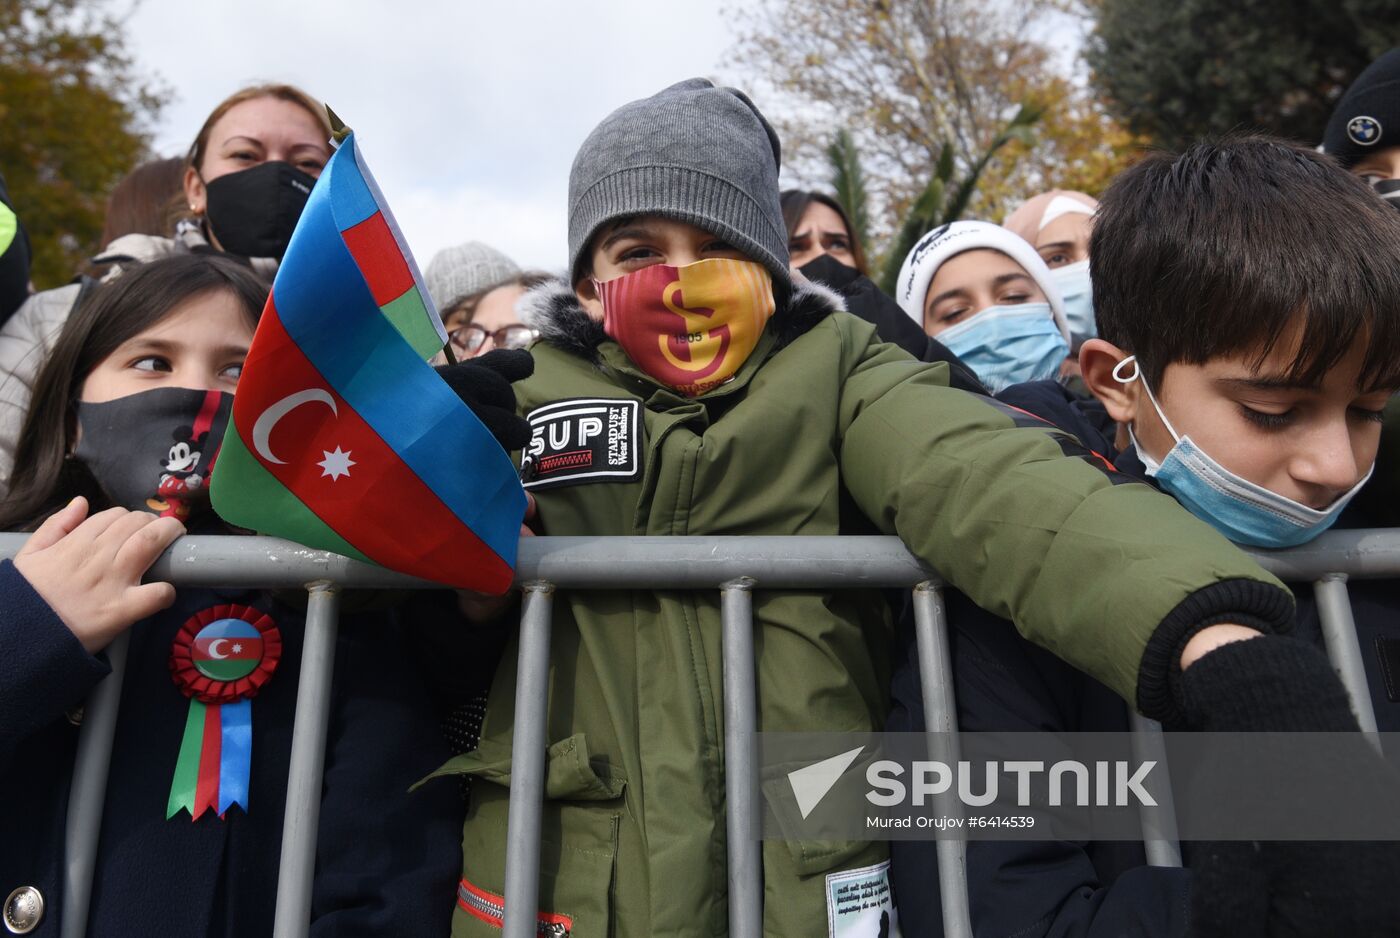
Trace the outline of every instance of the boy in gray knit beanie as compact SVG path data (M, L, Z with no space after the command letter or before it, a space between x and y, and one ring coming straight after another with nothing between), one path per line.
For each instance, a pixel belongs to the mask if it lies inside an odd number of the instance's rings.
M530 294L534 373L512 383L515 409L530 425L519 474L533 501L532 529L554 537L832 535L872 529L900 536L912 554L979 605L1013 619L1025 635L1111 686L1152 716L1170 713L1170 675L1187 640L1217 640L1236 618L1271 629L1289 598L1281 586L1207 527L1147 485L1112 485L1092 460L1051 425L951 387L946 364L921 365L842 308L832 292L791 277L778 189L779 143L747 97L696 78L614 111L584 142L572 168L569 201L569 279ZM733 914L737 933L777 938L897 932L884 840L832 840L827 828L801 827L806 815L778 777L757 803L791 836L753 852L756 830L731 843L724 817L727 806L722 612L716 591L641 590L560 592L545 623L550 660L543 735L526 738L515 708L519 645L506 649L493 682L479 745L439 772L474 774L452 934L489 937L502 926L508 844L540 838L537 904L518 911L541 932L719 938ZM818 589L759 598L753 605L754 681L763 732L878 731L888 701L889 609L869 595ZM513 761L526 749L546 756L544 809L534 835L510 830ZM762 906L730 892L730 848L737 863L762 865L743 882ZM1064 574L1090 571L1068 589L1046 589L1043 570L1067 563ZM491 615L466 596L462 613L478 620ZM871 898L843 909L845 894Z
M653 215L688 223L719 237L768 270L780 295L791 292L786 228L779 203L780 144L775 131L746 95L734 89L718 88L706 79L694 78L674 85L651 97L627 104L610 114L584 141L572 165L569 189L569 269L575 284L587 263L591 238L609 223L628 216Z
M587 137L572 166L569 199L569 269L579 302L644 373L685 396L697 396L732 379L757 346L769 319L793 294L778 185L780 144L772 128L744 94L693 78L614 111Z

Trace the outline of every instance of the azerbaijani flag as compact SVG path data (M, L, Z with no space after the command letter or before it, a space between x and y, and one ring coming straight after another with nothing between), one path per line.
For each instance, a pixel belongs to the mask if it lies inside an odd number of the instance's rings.
M210 493L216 511L229 523L458 587L499 594L510 586L525 498L512 462L483 424L425 361L447 342L441 321L389 209L348 132L322 172L297 225L261 319L235 395L232 418L213 473Z

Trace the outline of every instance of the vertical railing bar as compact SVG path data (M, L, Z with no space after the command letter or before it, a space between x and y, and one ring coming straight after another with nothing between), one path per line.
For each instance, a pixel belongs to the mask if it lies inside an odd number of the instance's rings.
M507 826L503 938L536 938L543 804L547 749L546 725L549 684L551 611L554 586L542 580L523 584Z
M959 760L956 711L945 607L941 588L931 581L925 581L914 588L913 593L917 647L925 720L930 742L930 759L955 766ZM972 938L966 871L967 842L964 834L936 840L940 892L945 936L949 938ZM934 796L934 808L942 817L961 817L961 806L951 791Z
M1149 760L1157 762L1157 776L1163 782L1156 796L1158 803L1156 807L1140 806L1140 814L1146 858L1149 866L1178 868L1182 863L1173 794L1171 786L1165 741L1161 724L1132 710L1130 718L1134 759L1140 764Z
M757 801L757 771L756 760L757 702L751 590L755 581L745 576L721 585L724 736L727 818L729 914L729 935L733 938L761 938L763 921L763 875Z
M273 938L303 938L309 933L317 837L327 733L338 628L339 587L325 580L307 584L308 603L300 673L298 682L273 929Z
M1346 576L1337 572L1317 580L1314 586L1320 624L1327 653L1347 692L1354 713L1362 730L1377 750L1381 749L1378 727L1358 641Z
M113 742L124 680L130 637L129 629L117 636L105 650L111 672L92 689L84 703L82 721L70 788L65 834L65 862L61 938L83 938L86 932Z

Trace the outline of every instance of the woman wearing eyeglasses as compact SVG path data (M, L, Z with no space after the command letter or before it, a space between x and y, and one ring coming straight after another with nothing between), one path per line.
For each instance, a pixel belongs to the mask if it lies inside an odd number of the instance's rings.
M537 337L537 332L523 321L518 305L526 291L547 281L550 275L539 272L524 272L503 283L464 297L442 313L454 355L460 360L476 357L496 348L523 348Z

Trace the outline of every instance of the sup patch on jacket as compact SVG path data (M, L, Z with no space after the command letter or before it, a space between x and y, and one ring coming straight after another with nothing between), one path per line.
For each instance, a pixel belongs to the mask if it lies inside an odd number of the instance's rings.
M593 482L629 482L641 477L641 463L639 449L640 401L600 398L572 398L546 404L529 412L526 417L531 427L531 440L522 453L520 477L525 489L542 489Z

